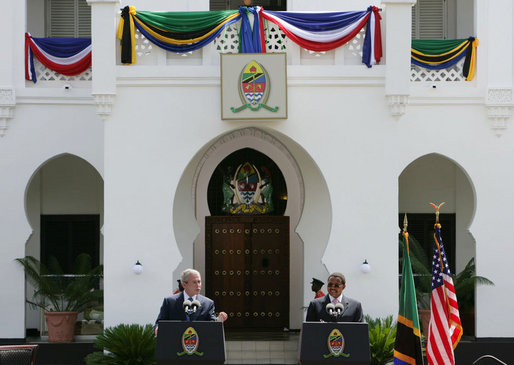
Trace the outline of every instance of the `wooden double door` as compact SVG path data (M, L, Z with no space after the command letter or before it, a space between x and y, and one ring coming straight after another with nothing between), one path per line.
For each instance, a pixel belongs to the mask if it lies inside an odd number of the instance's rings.
M225 323L225 327L230 328L289 329L289 217L279 216L215 216L206 218L206 295L215 301L216 310L226 312L230 317Z

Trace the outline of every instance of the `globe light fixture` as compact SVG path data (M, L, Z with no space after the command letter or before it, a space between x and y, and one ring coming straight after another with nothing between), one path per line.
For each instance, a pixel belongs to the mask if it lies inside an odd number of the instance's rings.
M363 263L361 265L360 269L362 273L369 273L371 271L371 267L367 261L367 259L365 259Z
M132 270L134 274L139 275L143 272L143 266L138 259L137 262L133 265Z

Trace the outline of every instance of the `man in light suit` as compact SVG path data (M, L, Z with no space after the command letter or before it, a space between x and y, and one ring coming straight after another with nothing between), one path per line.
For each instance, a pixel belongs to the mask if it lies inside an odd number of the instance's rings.
M215 314L214 302L210 299L201 295L200 294L202 284L200 274L197 270L191 269L185 269L181 275L181 281L184 291L165 298L164 299L160 311L155 324L155 335L157 335L158 327L158 322L161 320L198 321L225 321L228 317L225 312L220 312L217 318ZM183 304L185 300L191 301L196 300L200 302L200 307L191 316L186 316Z
M338 272L334 272L329 276L327 285L328 291L328 295L315 299L311 301L307 311L306 321L320 322L363 322L364 320L361 303L356 300L347 297L342 294L343 291L346 286L346 281L344 275ZM337 316L330 315L326 310L326 306L330 303L335 304L340 303L344 306L343 310L341 314Z

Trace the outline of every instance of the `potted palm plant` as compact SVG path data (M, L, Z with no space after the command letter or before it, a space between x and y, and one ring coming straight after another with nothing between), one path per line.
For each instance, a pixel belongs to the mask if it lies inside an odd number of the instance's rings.
M49 342L69 342L73 340L74 328L78 313L93 305L101 304L103 297L103 290L99 290L99 283L103 273L103 265L93 267L91 257L84 253L77 256L74 267L73 274L65 274L61 266L55 257L50 257L47 266L31 256L16 259L24 268L28 281L34 286L34 292L31 300L27 299L27 303L44 310L48 331Z
M133 324L119 324L119 325L105 329L104 333L97 336L94 342L95 348L99 349L99 352L94 352L86 356L84 360L87 365L116 365L120 364L129 365L156 365L155 356L156 338L152 324L143 325Z

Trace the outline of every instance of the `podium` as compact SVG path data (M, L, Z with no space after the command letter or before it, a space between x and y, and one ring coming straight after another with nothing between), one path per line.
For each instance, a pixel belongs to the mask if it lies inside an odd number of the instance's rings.
M304 322L301 330L299 348L299 363L303 365L313 365L330 364L334 363L352 365L370 365L370 356L368 324L361 322Z
M157 365L199 365L203 364L212 365L224 364L225 360L225 340L223 323L211 321L197 321L189 322L179 321L164 320L159 321L155 355Z

